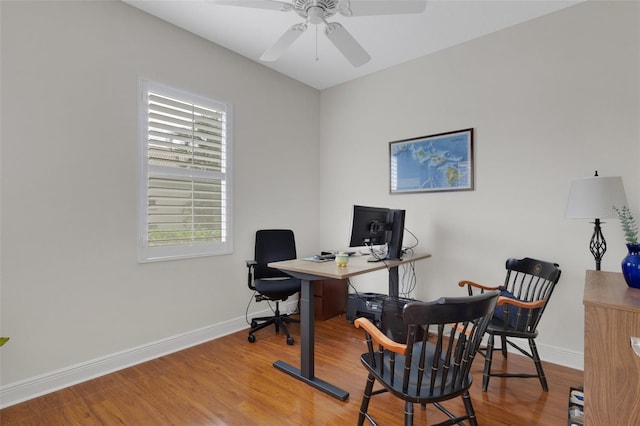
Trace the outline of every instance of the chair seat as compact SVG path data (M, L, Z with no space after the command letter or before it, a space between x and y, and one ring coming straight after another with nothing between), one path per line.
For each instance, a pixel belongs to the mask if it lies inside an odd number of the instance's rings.
M509 327L505 328L505 325L503 320L494 316L491 320L487 328L487 333L491 334L500 335L508 337L527 338L533 338L537 337L538 333L537 329L532 331L517 330Z
M405 356L395 354L395 365L392 378L390 374L391 370L390 354L387 350L384 355L383 364L384 368L381 373L379 368L373 367L373 363L369 352L361 354L361 361L365 367L375 375L377 380L392 393L414 403L428 403L432 401L440 401L446 394L450 397L463 392L470 387L472 380L471 374L467 374L467 381L455 380L453 367L445 369L443 365L446 360L442 357L434 380L439 386L431 390L432 376L435 372L432 368L435 349L434 344L426 343L424 370L420 372L419 361L422 343L417 343L413 348L413 355L411 361L411 369L405 390L403 385L405 370ZM379 361L376 354L375 363Z
M256 279L254 282L254 286L259 293L271 299L285 300L289 296L299 291L301 286L301 280L291 277L289 278L276 278Z

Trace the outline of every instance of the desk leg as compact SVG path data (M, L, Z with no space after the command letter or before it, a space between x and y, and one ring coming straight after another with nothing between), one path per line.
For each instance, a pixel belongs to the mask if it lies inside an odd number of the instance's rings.
M274 367L340 400L345 401L349 396L348 392L315 377L314 368L314 308L313 281L303 279L301 286L300 306L301 336L301 368L298 369L279 360L273 363Z
M315 307L313 291L314 282L307 280L302 280L300 299L301 332L301 373L303 377L312 378L315 376L314 367L315 340L315 330L314 326L315 316Z
M389 268L388 296L392 297L399 297L399 281L398 267L397 266Z

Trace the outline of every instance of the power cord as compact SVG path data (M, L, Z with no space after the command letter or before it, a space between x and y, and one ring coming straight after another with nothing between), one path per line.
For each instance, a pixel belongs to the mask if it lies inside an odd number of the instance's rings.
M415 263L411 263L403 265L403 272L401 281L401 285L399 291L399 295L406 298L411 298L411 293L413 293L417 286L417 277L415 271Z
M247 324L251 326L251 321L249 320L249 316L248 312L252 301L257 300L256 297L259 296L257 291L255 289L247 305L245 312L245 320ZM267 300L266 298L262 300L266 300L269 307L274 315L275 315L275 310L268 299Z
M418 246L419 242L419 241L416 235L408 229L406 227L404 230L412 236L415 241L415 243L411 246L409 246L403 249L403 251L411 251L416 247Z

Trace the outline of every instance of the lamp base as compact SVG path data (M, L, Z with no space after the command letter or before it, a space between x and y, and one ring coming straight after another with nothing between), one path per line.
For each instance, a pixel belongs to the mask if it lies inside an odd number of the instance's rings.
M606 242L602 233L600 219L596 218L594 222L594 231L590 243L590 250L594 257L597 271L601 271L601 261L606 251Z

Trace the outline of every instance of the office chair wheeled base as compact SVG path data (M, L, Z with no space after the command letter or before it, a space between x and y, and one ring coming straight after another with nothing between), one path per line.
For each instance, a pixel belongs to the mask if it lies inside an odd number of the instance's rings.
M294 322L299 323L300 321L291 317L287 314L280 314L278 303L276 301L276 309L273 316L269 317L265 317L253 318L251 321L251 328L249 332L248 339L249 343L253 343L257 340L253 333L274 324L277 332L278 334L281 328L286 336L286 342L289 346L294 344L294 338L290 336L290 334L286 326L286 324Z

